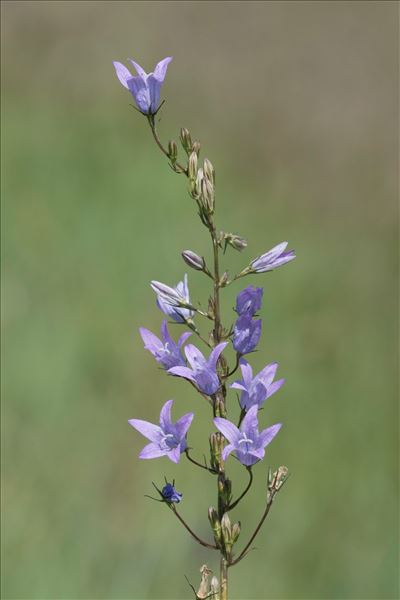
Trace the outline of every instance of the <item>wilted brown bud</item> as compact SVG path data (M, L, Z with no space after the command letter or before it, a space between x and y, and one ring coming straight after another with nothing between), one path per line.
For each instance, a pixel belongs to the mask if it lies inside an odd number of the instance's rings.
M224 287L228 284L229 278L229 273L226 271L221 277L219 282L219 286L222 288Z

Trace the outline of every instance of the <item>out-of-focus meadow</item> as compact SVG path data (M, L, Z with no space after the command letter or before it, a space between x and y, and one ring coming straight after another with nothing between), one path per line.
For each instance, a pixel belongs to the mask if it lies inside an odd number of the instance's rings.
M287 464L292 473L249 557L230 572L232 599L397 599L397 515L396 309L397 2L3 2L3 154L3 400L2 404L3 484L3 599L173 599L190 597L185 575L197 586L202 563L217 569L216 557L194 543L165 507L143 498L166 474L184 494L181 512L203 537L209 537L207 507L215 502L214 479L184 461L178 468L166 459L140 462L136 457L145 440L127 425L128 418L156 419L162 402L175 397L175 416L194 409L196 416L189 440L199 456L207 450L208 408L185 382L166 377L143 347L137 329L143 325L157 332L161 322L149 284L151 278L175 284L187 269L179 255L186 247L209 257L209 239L198 219L183 178L173 174L152 141L145 120L130 107L131 99L115 77L111 61L132 57L149 70L164 56L173 55L162 96L166 99L159 128L164 141L176 136L182 124L190 129L217 168L217 225L250 239L244 254L226 253L226 264L233 273L255 256L287 238L298 253L296 261L274 273L243 280L224 291L224 318L233 320L234 297L244 284L264 285L264 332L258 353L251 359L256 370L276 359L287 382L263 412L263 426L282 420L284 428L270 447L265 462L255 468L257 483L245 503L233 512L242 522L242 545L262 513L266 465ZM192 297L206 300L210 283L194 270L188 274ZM238 491L245 482L245 476L232 459L229 464Z

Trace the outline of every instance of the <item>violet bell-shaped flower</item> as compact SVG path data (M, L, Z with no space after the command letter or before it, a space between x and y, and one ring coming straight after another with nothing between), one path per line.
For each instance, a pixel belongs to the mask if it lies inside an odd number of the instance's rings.
M233 347L239 354L243 355L254 351L260 339L262 324L261 319L255 320L250 315L245 313L237 319L234 327L233 338Z
M172 57L167 57L156 65L154 72L147 74L140 65L131 59L127 59L132 63L138 75L134 77L131 73L122 63L115 61L113 63L118 79L123 86L130 91L140 112L146 115L152 115L156 113L159 107L160 101L160 91L166 75L168 64L172 61Z
M217 363L220 355L229 342L222 342L212 350L208 359L192 344L188 344L184 349L186 356L191 368L178 366L167 370L170 374L181 377L193 382L201 392L209 396L215 393L219 388L221 384L217 372Z
M186 366L186 362L181 352L181 348L184 343L192 334L191 332L186 332L181 335L177 343L172 338L169 333L166 320L164 320L161 327L162 341L157 336L147 329L143 328L139 329L145 348L151 352L157 361L162 365L164 369L169 369L175 366Z
M241 408L248 412L254 406L261 407L268 398L278 391L285 381L283 378L273 382L278 366L277 362L269 364L256 375L253 378L253 373L251 365L242 358L240 364L243 380L234 382L230 387L241 391L240 404Z
M270 271L279 267L296 258L294 250L285 251L288 244L288 242L282 242L274 247L270 250L252 261L250 264L250 272L261 273Z
M181 454L185 451L187 446L186 435L194 416L194 413L188 413L182 416L176 423L172 423L171 416L171 411L173 400L168 400L161 409L159 425L155 425L149 422L137 419L132 419L127 422L151 442L145 446L139 454L139 458L144 459L149 459L156 458L166 455L173 463L179 463Z
M249 467L265 457L265 447L270 443L280 430L282 424L278 423L260 432L258 430L258 406L253 406L246 414L239 428L228 420L223 418L218 417L214 418L214 423L218 430L222 433L229 443L223 450L222 455L224 462L233 451L235 455L242 464Z
M184 275L184 280L178 283L174 289L158 281L152 281L150 285L157 295L157 306L162 312L175 321L179 323L183 323L192 318L194 314L194 311L186 307L191 305L190 300L190 296L188 287L187 274Z
M172 484L167 482L165 486L162 488L161 493L162 497L164 501L170 504L173 503L178 503L181 501L182 497L182 493L177 492L175 488L173 482Z
M238 295L236 301L236 311L239 316L247 314L253 317L258 310L260 310L262 304L263 288L257 288L251 285L242 290Z

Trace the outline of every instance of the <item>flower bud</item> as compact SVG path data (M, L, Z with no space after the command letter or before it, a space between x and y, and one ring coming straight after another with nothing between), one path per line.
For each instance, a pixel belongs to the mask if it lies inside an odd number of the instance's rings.
M237 539L238 540L241 530L241 524L239 521L232 526L232 544L236 543Z
M222 537L221 536L221 524L219 520L217 510L213 507L209 507L208 512L208 516L210 524L214 534L214 538L217 545L219 546L221 542Z
M188 166L188 173L190 180L196 180L198 164L198 157L196 153L197 152L192 152L189 157Z
M221 277L219 283L219 287L223 288L224 287L228 284L229 279L229 275L227 271L225 271L223 275Z
M209 160L210 159L204 158L203 170L206 178L210 180L214 186L215 183L215 170L212 164Z
M235 234L231 233L225 233L223 238L225 242L225 250L227 245L228 244L236 250L241 251L247 247L247 241L243 238Z
M220 464L223 447L223 442L222 435L218 432L210 434L210 447L211 461L211 465L213 469L218 470Z
M191 150L197 154L198 156L200 152L201 145L199 141L194 141L196 142L193 142Z
M201 197L203 205L208 214L213 214L214 210L214 203L215 199L214 194L214 189L212 183L204 176L201 182Z
M184 149L187 153L188 154L191 152L192 148L192 141L191 136L187 128L181 128L180 136L180 140L182 145Z
M174 140L170 140L168 144L168 154L170 159L173 164L176 162L178 153L178 150L176 142Z
M230 519L228 513L224 513L221 522L222 540L223 538L224 545L227 553L230 554L232 547L232 527Z
M205 264L204 258L203 258L199 256L195 253L190 250L186 250L181 253L182 257L186 264L195 269L200 271L204 270Z

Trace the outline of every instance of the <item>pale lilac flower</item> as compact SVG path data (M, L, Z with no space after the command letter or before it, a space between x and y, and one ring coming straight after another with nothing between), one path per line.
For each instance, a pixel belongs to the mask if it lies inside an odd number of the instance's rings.
M296 257L294 250L286 251L285 250L289 242L282 242L251 262L250 267L253 272L260 273L270 271L283 265L292 260Z
M155 114L159 108L160 98L160 90L165 78L168 65L171 61L173 57L167 57L156 65L154 72L147 74L140 65L131 59L129 59L136 71L138 75L134 77L131 73L122 63L113 61L117 76L122 85L131 92L140 111L145 114Z
M220 388L220 381L217 374L217 362L221 353L229 342L222 342L212 350L208 359L192 344L188 344L184 349L187 358L192 368L178 366L167 370L170 374L188 379L194 383L200 391L207 395L212 395Z
M236 302L236 311L239 316L246 314L254 316L257 311L260 310L262 304L263 288L257 288L253 286L248 286L238 294Z
M174 486L174 484L168 483L166 483L161 492L162 498L163 496L164 501L170 504L173 503L178 503L181 501L182 497L182 493L177 492L177 491Z
M177 343L173 340L168 331L166 319L164 320L161 327L162 341L157 336L147 329L141 327L139 330L146 349L150 351L159 363L166 369L176 366L186 366L186 362L181 353L181 348L184 343L192 334L191 332L186 332L181 335Z
M248 314L244 314L238 318L235 324L233 335L233 347L239 354L243 355L252 352L256 347L259 341L261 334L261 330L262 324L261 319L255 320Z
M184 275L184 280L178 283L174 289L158 281L152 281L150 285L157 295L157 306L162 312L175 321L179 323L183 323L194 316L194 311L184 307L191 305L187 279L187 274Z
M223 460L226 460L230 453L234 452L236 456L243 465L250 466L263 459L265 454L265 448L272 440L276 436L282 425L278 423L260 432L258 430L258 419L257 414L258 410L258 406L253 406L246 414L241 424L239 429L232 423L226 419L218 417L214 418L214 423L218 430L222 433L229 443L223 450L222 455Z
M230 387L241 390L240 405L243 409L247 411L253 406L261 407L267 398L274 394L284 383L284 379L273 381L278 367L278 363L272 363L268 365L253 377L253 373L252 368L248 362L242 359L240 364L243 380L234 382Z
M171 419L171 408L174 400L168 400L161 409L160 418L160 425L155 425L149 422L137 419L132 419L127 422L145 437L149 439L151 443L145 446L139 454L139 458L146 459L150 459L160 457L166 455L172 462L179 463L181 453L185 451L187 446L186 439L186 435L194 416L194 413L188 413L183 416L174 424Z

